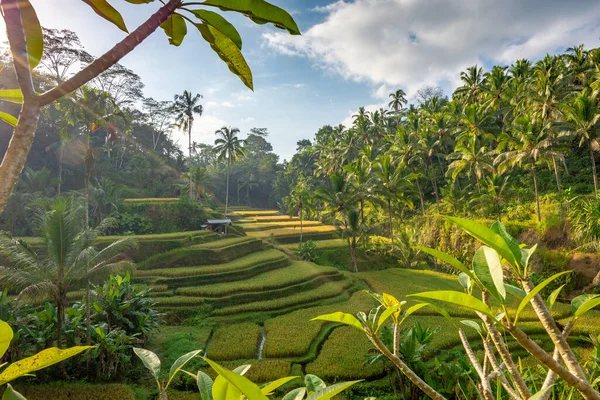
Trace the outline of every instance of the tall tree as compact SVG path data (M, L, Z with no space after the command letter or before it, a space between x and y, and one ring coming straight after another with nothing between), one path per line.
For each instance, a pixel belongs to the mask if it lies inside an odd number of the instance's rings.
M226 216L228 212L229 198L229 190L230 172L232 164L245 156L246 152L244 148L244 141L237 136L240 132L238 128L224 127L214 133L218 136L214 143L215 145L214 150L217 155L219 160L225 160L227 165L226 191L225 208L224 216Z
M194 95L186 90L180 95L175 95L174 99L173 110L175 114L175 120L178 128L188 133L188 138L189 144L188 148L189 152L189 162L191 162L193 149L191 135L195 115L201 116L203 112L203 106L199 102L202 97L201 93ZM189 194L190 200L194 198L192 178L192 173L189 176Z
M394 110L397 113L403 108L405 104L407 104L406 94L402 89L398 89L394 92L389 94L389 96L391 100L388 104L388 106Z

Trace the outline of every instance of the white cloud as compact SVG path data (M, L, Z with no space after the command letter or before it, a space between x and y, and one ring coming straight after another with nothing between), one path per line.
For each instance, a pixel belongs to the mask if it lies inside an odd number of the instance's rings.
M234 105L231 103L227 101L225 101L221 103L222 108L223 107L230 108L234 108Z
M351 127L355 118L352 116L357 114L357 110L352 110L354 111L348 111L347 115L341 123L343 125L347 128ZM380 103L376 104L372 104L364 106L364 107L367 112L373 112L381 108L385 108L387 105L387 103Z
M404 88L410 96L423 85L444 83L456 86L459 72L474 63L509 63L520 57L536 59L548 52L564 51L566 47L582 43L590 47L598 47L600 4L597 0L462 0L356 0L348 3L341 0L315 10L326 14L325 20L307 30L303 36L290 36L280 32L263 33L265 44L283 54L307 57L318 67L355 81L365 81L380 86L373 95L380 99L384 90L381 85Z
M216 114L205 114L198 118L195 119L192 131L192 140L198 142L213 144L215 137L215 131L228 124ZM187 149L187 137L182 142L182 148Z
M205 104L205 106L208 108L212 108L218 106L218 103L214 101L210 101Z
M253 117L249 117L241 119L241 122L251 122L255 121L255 118Z

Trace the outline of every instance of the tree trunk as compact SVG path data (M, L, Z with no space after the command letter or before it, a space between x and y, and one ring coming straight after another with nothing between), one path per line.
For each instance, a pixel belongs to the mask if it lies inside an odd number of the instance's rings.
M90 286L89 277L86 283L86 295L85 293L86 299L86 345L89 346L91 345L91 318L90 295Z
M194 196L192 184L192 151L191 130L191 122L188 126L188 132L189 148L188 146L189 154L189 167L188 171L189 177L189 196L190 200L194 200Z
M226 197L225 212L225 216L227 216L228 210L229 190L230 170L231 163L228 161L227 171L226 186Z
M303 241L303 206L301 205L299 210L300 222L300 243L304 242Z
M419 193L420 199L420 203L422 214L425 215L424 202L424 196L420 185L418 180L419 179L415 180Z
M390 233L392 253L394 252L394 239L393 220L392 209L391 204L391 200L388 199L388 204L389 224L389 231Z
M60 282L58 285L58 290L57 313L57 348L63 348L63 329L64 319L65 297L64 288Z
M61 141L59 142L58 163L58 177L57 190L57 194L60 195L61 193L62 184L63 168L63 142Z
M592 165L592 169L593 179L595 192L596 198L598 195L598 185L596 167L595 158L593 150L593 147L591 139L588 141L589 145L589 152Z
M535 167L536 166L532 163L531 167L532 169L532 173L534 184L535 199L536 199L537 214L538 222L541 222L541 213L539 197L537 181L537 177Z

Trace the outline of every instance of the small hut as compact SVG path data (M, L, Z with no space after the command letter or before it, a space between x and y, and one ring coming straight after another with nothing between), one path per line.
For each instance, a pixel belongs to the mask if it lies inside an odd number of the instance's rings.
M217 233L222 234L228 234L228 226L232 224L232 221L229 219L210 219L200 228L207 230Z

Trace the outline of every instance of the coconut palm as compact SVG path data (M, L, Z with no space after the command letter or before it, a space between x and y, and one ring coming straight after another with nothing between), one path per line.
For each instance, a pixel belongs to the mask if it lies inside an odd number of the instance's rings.
M447 157L452 161L449 166L446 174L455 181L461 173L465 172L470 178L474 176L478 190L480 190L480 183L486 174L494 172L494 168L491 156L491 151L485 146L480 145L480 140L476 137L472 137L467 143L456 146L454 152Z
M192 187L194 195L194 200L199 200L208 198L212 194L209 188L210 184L210 176L205 168L200 166L196 166L191 168L185 175L189 178L188 174L191 174L192 182ZM189 185L183 192L189 190Z
M195 116L201 117L203 113L203 106L199 102L203 96L200 94L193 95L190 91L184 90L183 94L174 96L173 111L175 115L175 123L180 130L187 132L189 144L188 148L189 152L189 159L191 162L193 149L191 135L192 128L194 123ZM189 196L191 200L194 197L192 185L192 176L190 173L189 178Z
M302 175L296 185L291 191L288 200L287 206L291 217L297 208L300 224L300 243L304 242L303 241L303 225L305 206L306 206L311 194L308 182Z
M595 94L585 91L580 94L571 102L566 104L562 110L569 125L569 129L580 138L580 146L587 143L591 162L595 194L598 195L598 186L595 157L594 151L597 151L600 146L599 140L600 138L600 128L598 123L600 120L600 109L598 100Z
M246 153L244 147L245 142L237 136L240 132L238 128L226 127L221 128L214 133L218 136L214 143L215 145L214 150L220 161L226 160L227 167L225 213L225 217L228 213L229 191L230 170L232 165L235 161L238 161L244 157Z
M389 96L392 100L389 102L388 106L394 110L397 114L403 107L403 106L407 104L406 94L402 89L398 89L394 92L389 94Z
M552 148L552 142L550 136L550 124L545 124L527 115L518 118L514 123L510 133L504 133L500 136L498 150L499 154L494 161L498 166L498 172L501 174L513 167L518 166L530 171L533 181L537 212L538 222L541 222L541 215L537 179L537 163L543 162L550 166L554 159L564 161L564 157L560 152L556 151Z
M18 291L18 300L34 302L49 300L55 303L58 312L57 329L57 346L62 347L62 334L64 319L64 311L67 304L66 292L89 284L89 280L104 271L122 269L130 264L124 259L123 252L135 245L134 238L125 238L112 243L100 250L94 247L96 238L108 228L115 225L115 219L105 219L95 228L86 227L84 216L84 206L77 198L57 200L53 203L46 202L38 203L35 212L34 223L44 245L43 251L38 254L22 240L15 239L6 233L0 234L0 254L9 260L9 264L0 267L0 286ZM89 316L89 298L87 303ZM89 317L88 322L88 338L89 336Z

